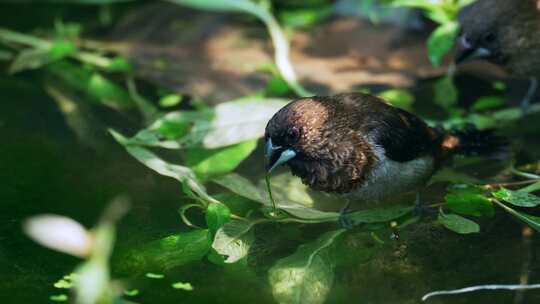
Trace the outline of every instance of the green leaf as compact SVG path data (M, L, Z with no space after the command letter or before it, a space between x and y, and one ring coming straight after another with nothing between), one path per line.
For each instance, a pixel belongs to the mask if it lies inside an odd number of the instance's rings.
M449 193L445 197L446 202L449 209L456 213L475 216L494 216L494 209L492 203L485 195L485 190L479 187L467 185L455 185L449 189Z
M193 132L207 131L202 140L203 147L211 149L228 146L250 140L257 139L263 136L267 122L277 111L288 103L281 99L272 99L246 98L236 101L227 102L217 105L214 109L214 119L209 123L199 123L194 126Z
M294 303L311 304L324 303L334 281L334 260L331 253L334 244L339 237L346 230L337 230L326 233L313 242L305 245L301 245L295 253L278 261L269 271L269 281L274 297L278 303Z
M65 294L59 294L57 295L52 295L48 298L52 301L55 302L67 302L68 300L68 296Z
M192 291L193 290L193 286L188 282L176 282L176 283L171 284L172 288L177 289L188 291Z
M478 224L470 220L455 214L444 214L440 213L438 217L437 222L441 224L450 230L460 234L464 234L477 233L481 230Z
M223 204L217 203L213 203L208 206L206 212L206 217L205 215L207 225L211 233L215 234L217 230L230 220L231 213L228 207Z
M49 64L52 60L49 55L49 51L45 49L27 49L20 52L15 58L11 64L9 68L9 73L14 74L22 71L29 70L37 69Z
M457 104L458 91L454 84L453 78L449 76L446 76L439 79L435 82L433 87L434 93L435 103L446 109L448 109Z
M497 191L492 193L493 196L497 198L505 201L513 205L521 207L535 207L540 205L540 197L526 192L520 191L514 191L502 188Z
M198 229L196 230L170 235L146 244L142 247L131 250L121 258L121 264L122 268L131 273L135 270L142 271L153 270L166 271L173 268L201 260L210 251L211 239L208 229Z
M504 98L503 98L499 96L484 96L479 98L479 99L475 101L471 108L474 111L482 111L489 110L502 107L505 105Z
M160 106L165 107L172 107L178 105L182 100L182 96L181 96L177 94L169 94L160 98L159 103Z
M368 209L351 213L347 217L356 225L362 223L375 223L388 222L399 218L403 216L412 211L413 207L393 206L392 207L382 208Z
M133 68L133 67L128 60L124 57L122 57L118 56L118 57L113 58L107 68L108 71L113 72L132 72Z
M234 263L247 256L248 253L254 240L252 228L255 224L252 222L236 220L233 220L228 222L216 232L212 246L219 254L227 256L225 260L226 263Z
M201 199L208 203L220 203L208 195L204 186L197 179L193 171L186 167L167 163L145 148L130 145L126 145L129 141L122 135L112 130L110 132L117 141L125 146L126 150L130 154L140 162L149 168L162 175L176 179ZM187 194L192 195L189 191Z
M66 57L74 54L77 50L75 44L69 41L63 40L57 40L59 41L55 41L49 51L49 55L51 59L51 61L54 61L62 59Z
M155 279L162 279L166 276L164 274L152 273L147 273L144 275L148 278Z
M519 189L520 192L524 192L529 193L535 192L540 190L540 181L539 181L535 183L523 188Z
M405 90L399 89L390 89L392 90L387 90L378 94L378 96L384 99L389 102L393 105L399 108L410 111L414 102L414 96L409 92Z
M246 142L222 148L209 150L200 148L193 148L188 150L186 156L186 163L200 178L205 179L214 176L225 174L232 171L246 158L251 154L256 147L258 141L252 140Z
M432 33L429 38L427 44L429 56L430 60L434 66L439 66L443 57L452 47L457 35L459 28L459 24L456 22L448 22L441 25L436 29Z
M226 175L212 179L212 183L213 182L229 190L234 193L251 200L257 202L265 204L265 198L262 194L261 190L257 187L250 181L244 177L236 173L231 173Z
M124 290L123 294L126 296L133 297L137 296L140 293L138 289L133 289L129 290Z
M497 201L494 202L501 207L506 211L520 220L527 224L538 232L540 232L540 217L538 217L519 212L509 207L508 206Z

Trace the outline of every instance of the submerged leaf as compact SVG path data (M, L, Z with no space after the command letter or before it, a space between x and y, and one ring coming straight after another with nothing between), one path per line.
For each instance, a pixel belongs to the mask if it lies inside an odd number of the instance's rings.
M444 214L440 213L438 217L437 222L441 224L450 230L460 234L476 233L480 231L480 226L475 222L458 215L454 214Z
M253 231L251 230L254 224L253 222L234 220L227 223L216 232L212 246L219 254L227 256L225 263L233 263L247 256L254 239Z
M540 205L540 197L526 192L520 191L513 191L505 188L501 188L501 189L497 191L492 193L493 196L497 198L505 201L516 206L523 207L535 207Z
M405 215L413 210L413 207L395 206L385 208L378 208L359 211L351 213L347 216L354 224L367 223L373 223L388 222L399 218Z
M337 239L346 230L336 230L325 234L315 241L309 244L301 245L295 253L278 261L269 271L269 282L271 286L273 295L277 302L282 303L296 303L311 304L324 303L334 281L334 260L331 254L332 247Z

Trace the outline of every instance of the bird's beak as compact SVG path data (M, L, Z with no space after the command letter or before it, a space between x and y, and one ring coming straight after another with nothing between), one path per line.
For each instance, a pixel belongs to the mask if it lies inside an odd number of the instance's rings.
M484 59L488 58L492 55L492 51L486 48L481 47L477 48L470 43L467 39L465 35L463 35L458 38L457 49L455 60L456 64L461 64L472 60L479 59Z
M270 137L266 142L265 150L266 164L266 170L268 174L277 167L284 164L295 157L297 153L293 149L280 147L281 146L274 146L271 139Z

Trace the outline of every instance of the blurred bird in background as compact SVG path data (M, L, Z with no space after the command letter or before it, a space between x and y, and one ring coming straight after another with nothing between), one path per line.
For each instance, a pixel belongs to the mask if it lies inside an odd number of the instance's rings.
M523 111L527 111L538 87L538 79L540 75L540 0L478 0L463 10L460 17L461 31L458 40L456 63L462 63L476 59L485 60L502 67L514 77L519 78L530 79L530 85L527 93L521 104Z

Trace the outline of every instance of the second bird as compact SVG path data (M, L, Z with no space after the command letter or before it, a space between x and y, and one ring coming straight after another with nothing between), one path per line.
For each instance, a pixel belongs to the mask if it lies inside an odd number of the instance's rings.
M378 201L407 192L416 191L425 184L438 168L454 155L459 154L499 157L505 153L504 140L494 135L492 131L479 131L451 132L432 128L419 118L412 114L388 104L380 98L368 94L351 93L332 96L303 98L293 101L277 112L267 124L265 135L267 168L268 172L281 165L288 165L293 174L301 178L302 182L314 190L344 195L352 201Z

